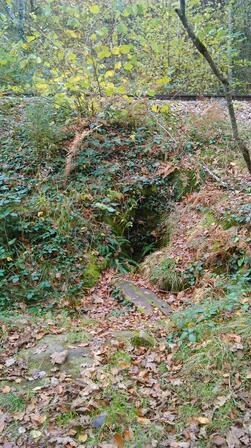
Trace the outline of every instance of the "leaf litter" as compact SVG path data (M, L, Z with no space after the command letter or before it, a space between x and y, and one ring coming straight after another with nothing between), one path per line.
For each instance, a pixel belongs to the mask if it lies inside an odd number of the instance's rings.
M4 326L2 342L5 349L1 354L0 369L1 375L0 428L2 448L29 447L129 447L139 446L146 447L194 448L219 446L225 448L251 447L251 413L250 372L245 366L244 372L229 371L231 365L226 358L221 369L216 367L214 358L205 374L201 365L195 374L187 372L186 360L180 356L180 339L168 339L171 320L156 309L151 316L133 308L126 308L112 297L112 280L115 274L113 270L107 270L98 283L83 300L79 307L88 310L84 317L77 311L69 317L59 310L43 318L36 317L31 320L29 313L22 312L23 327L13 324ZM27 362L22 356L23 350L33 348L34 360L48 348L47 344L37 345L47 335L67 335L73 328L76 336L85 330L92 338L86 343L70 340L67 348L87 345L91 356L90 365L82 357L77 377L64 369L70 355L68 349L51 354L51 364L45 368L38 366L30 371ZM200 219L197 209L198 204L213 201L222 193L213 187L207 189L207 197L201 193L186 198L186 208L183 214L179 205L181 216L173 248L180 261L185 263L194 256L195 250L191 244L187 244L186 236ZM154 288L145 278L130 273L128 277L140 286L151 288L167 300L173 311L188 304L194 294L194 287L184 293L166 293ZM229 352L241 362L247 355L247 342L241 333L237 333L230 328L219 335L219 343L229 348ZM158 341L154 347L132 346L130 334L135 331L139 332L147 330ZM194 357L204 343L188 343L186 348ZM215 389L209 390L202 389L203 398L195 389L212 383ZM224 411L227 418L222 417Z

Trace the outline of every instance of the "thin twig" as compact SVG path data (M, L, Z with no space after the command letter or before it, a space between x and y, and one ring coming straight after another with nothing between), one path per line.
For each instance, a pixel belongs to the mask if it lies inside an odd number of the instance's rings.
M163 123L160 123L156 116L153 112L149 111L150 114L154 119L159 126L160 127L164 130L175 143L177 142L173 137L169 131L161 124Z
M234 188L226 183L227 182L222 181L217 175L208 168L209 167L201 163L201 166L207 174L219 184L223 187L222 188L234 191Z

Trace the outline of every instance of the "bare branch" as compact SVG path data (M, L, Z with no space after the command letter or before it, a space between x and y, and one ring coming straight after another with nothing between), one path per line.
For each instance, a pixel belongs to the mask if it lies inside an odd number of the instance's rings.
M185 8L185 0L180 0L180 9L175 9L176 12L195 47L205 59L209 65L212 71L218 79L222 84L224 89L225 95L227 101L229 116L231 124L233 137L236 145L241 152L246 163L249 173L251 173L251 160L249 151L243 140L240 137L235 113L234 109L232 96L231 91L231 87L228 78L223 74L214 61L211 55L203 43L196 35L191 24L189 22L186 15Z

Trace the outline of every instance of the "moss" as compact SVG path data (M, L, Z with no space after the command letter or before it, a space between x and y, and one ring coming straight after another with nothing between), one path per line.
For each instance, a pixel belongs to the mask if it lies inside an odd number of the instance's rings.
M216 219L213 212L211 211L207 211L209 212L205 212L203 218L200 222L199 225L201 225L203 227L207 227L216 223Z
M155 346L156 342L153 336L143 331L139 332L138 332L131 338L131 342L134 347L144 347L148 348L153 347Z
M88 261L83 275L83 279L84 287L88 288L92 288L97 282L103 269L104 269L104 262L101 263L98 259L97 256L92 253L88 253L90 254L87 254L87 259Z

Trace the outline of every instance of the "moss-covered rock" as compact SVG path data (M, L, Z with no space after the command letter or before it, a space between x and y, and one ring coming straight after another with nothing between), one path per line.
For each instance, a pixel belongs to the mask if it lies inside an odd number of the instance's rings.
M134 347L145 347L147 348L154 347L156 344L155 338L151 335L144 331L142 331L135 333L136 334L131 337L131 342Z

